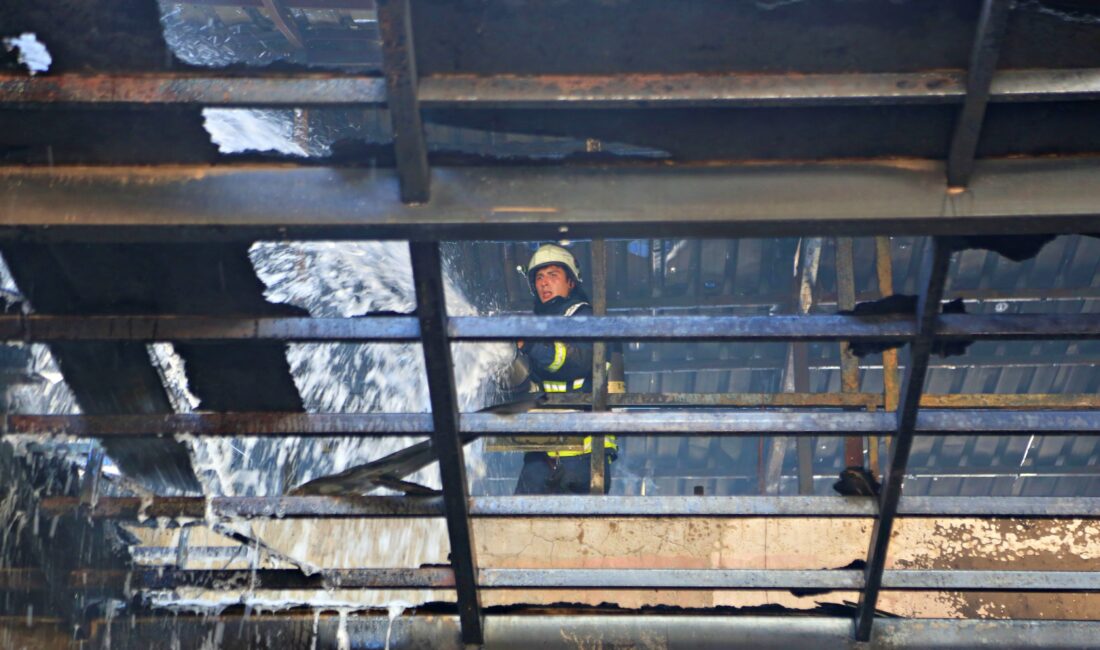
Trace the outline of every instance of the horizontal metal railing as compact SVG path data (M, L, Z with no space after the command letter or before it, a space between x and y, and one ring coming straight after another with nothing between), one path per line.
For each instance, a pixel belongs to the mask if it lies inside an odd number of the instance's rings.
M626 589L725 590L821 590L858 591L864 587L863 574L858 570L652 569L529 569L481 568L478 573L479 589ZM186 587L221 589L234 585L260 590L402 589L414 588L455 589L454 573L447 567L415 568L327 569L308 575L296 569L178 569L158 567L133 569L129 571L81 569L70 572L69 586L90 591L127 585L140 590L168 590ZM899 591L1100 592L1100 572L1059 571L886 570L882 576L883 589ZM47 586L40 571L21 569L0 569L0 590L42 590Z
M890 432L897 415L889 412L845 412L830 410L769 411L765 410L728 411L665 409L595 413L530 413L511 415L468 413L459 415L458 431L467 437L527 434L552 435L613 434L624 437L652 435L704 435L727 436L792 435L824 436ZM240 413L121 415L0 415L0 434L42 434L93 437L155 437L178 434L201 436L324 436L407 437L434 433L430 414L317 414L258 412ZM1100 412L1092 410L1006 410L954 409L921 411L917 417L915 431L923 435L1063 435L1100 433Z
M961 104L966 96L965 69L890 73L804 74L728 73L684 74L488 75L434 74L420 77L417 92L420 105L431 108L581 108L823 106L918 104ZM157 106L162 105L241 106L385 106L386 82L381 77L313 73L236 76L184 72L178 73L104 74L63 74L38 77L0 74L0 104ZM1078 101L1100 99L1100 68L1003 70L994 75L989 98L991 102Z
M39 511L50 516L78 514L96 519L107 519L131 522L154 521L165 518L202 525L208 519L234 519L422 518L443 516L443 499L435 496L358 496L164 497L102 497L82 510L80 500L74 497L43 497ZM734 496L656 496L634 497L590 495L582 496L559 495L552 498L532 496L469 497L468 508L471 518L551 517L572 518L625 517L640 518L663 517L714 517L723 518L792 517L868 518L877 515L872 497ZM1039 518L1100 519L1100 497L901 497L898 516L908 518L970 517L1035 519Z

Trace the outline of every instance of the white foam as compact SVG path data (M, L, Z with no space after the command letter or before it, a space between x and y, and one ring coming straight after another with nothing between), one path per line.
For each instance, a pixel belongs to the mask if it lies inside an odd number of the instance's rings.
M212 142L218 146L220 152L227 154L254 151L262 152L271 151L283 154L306 157L308 153L302 144L294 140L293 113L289 111L225 108L205 108L202 112L204 119L204 127L210 135Z
M3 42L8 51L18 50L18 63L25 65L32 77L35 73L48 71L52 63L52 58L44 44L39 41L34 33L24 32L18 36L4 38Z

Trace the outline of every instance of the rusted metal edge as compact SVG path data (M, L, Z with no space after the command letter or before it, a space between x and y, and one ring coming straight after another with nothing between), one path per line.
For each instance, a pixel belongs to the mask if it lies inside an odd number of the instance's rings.
M746 107L836 105L962 103L966 95L966 72L961 70L902 73L806 74L797 75L724 73L704 74L541 75L430 75L419 79L419 105L430 108L624 108L732 106ZM0 75L0 104L94 104L240 106L306 106L382 105L386 103L385 81L381 77L306 73L294 75L221 75L205 73L157 73L91 74L71 73L47 76ZM1100 97L1100 68L1056 70L1003 70L994 76L987 100L992 102L1090 100ZM295 0L283 3L295 7ZM266 0L255 0L258 7Z

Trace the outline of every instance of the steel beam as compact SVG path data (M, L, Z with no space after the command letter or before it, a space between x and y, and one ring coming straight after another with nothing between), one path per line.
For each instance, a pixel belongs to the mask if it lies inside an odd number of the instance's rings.
M515 315L484 317L456 317L449 320L446 334L453 340L486 340L545 339L654 341L689 339L705 341L770 341L911 340L915 331L912 319L902 316L865 317L845 315L805 314L794 316L601 316L554 317ZM172 316L96 316L0 315L0 339L50 343L76 341L182 341L261 340L303 342L329 342L416 341L421 337L416 318L409 316L380 316L353 318L264 317L252 318ZM984 315L956 314L940 316L934 334L935 338L1037 340L1100 338L1100 320L1089 314L1030 314Z
M894 294L892 248L890 237L875 237L875 262L878 290L878 297L883 298ZM896 412L900 395L898 352L895 348L882 352L882 362L884 407L887 411ZM880 461L880 438L876 436L868 436L869 459L869 469L875 474L881 476L882 469ZM922 396L922 407L924 402L926 396Z
M721 407L732 408L755 407L856 407L872 408L881 405L883 396L869 393L846 394L842 393L622 393L608 395L608 405L614 407ZM588 395L561 394L548 396L544 406L566 408L587 406L592 402ZM1100 396L1095 401L1100 408Z
M142 74L90 75L70 73L47 77L29 77L21 75L0 75L0 104L61 105L111 105L118 104L130 106L181 105L237 107L266 106L296 108L311 106L383 105L386 99L385 80L379 77L345 76L326 74L305 74L289 76L229 77L197 73L175 74L146 73Z
M785 412L755 410L745 411L669 410L593 413L530 413L515 415L470 412L457 417L457 426L467 439L480 436L612 434L629 438L650 435L686 435L746 436L775 434L801 436L883 433L895 430L893 413L836 412L832 410ZM180 434L199 436L285 436L332 437L337 436L400 437L432 435L440 425L428 414L315 414L262 412L258 413L95 416L73 415L0 415L0 433L111 438L157 437ZM914 432L924 435L1071 435L1100 433L1100 411L1026 411L955 409L921 412L915 419Z
M601 239L592 241L591 248L592 308L595 316L605 316L607 308L607 250L605 241ZM608 408L608 399L607 344L603 341L597 341L593 343L592 368L591 403L592 412L606 412ZM605 473L606 452L604 446L606 437L594 434L591 438L590 469L590 493L596 495L604 495L607 479Z
M5 434L33 434L87 437L135 437L185 434L201 436L287 436L291 435L320 436L360 435L384 437L428 436L434 431L431 416L427 414L348 414L310 414L291 412L252 412L248 413L192 413L100 416L8 415L0 417L0 430Z
M469 498L469 513L472 518L549 517L589 518L596 517L724 517L811 517L872 518L877 511L870 497L735 496L731 497L663 496L634 497L566 495L552 499L522 496ZM92 518L135 522L163 518L193 520L202 525L206 517L256 519L414 518L443 517L442 497L402 496L333 496L329 497L189 497L104 497L84 515ZM1100 497L902 497L898 509L898 517L946 518L944 517L1100 519ZM42 512L52 516L81 513L76 497L43 497L40 506Z
M871 393L633 393L609 395L609 405L613 407L714 407L737 408L779 407L826 407L880 409L885 405L883 395ZM1088 394L1026 394L960 393L956 394L924 394L921 398L921 407L935 409L978 409L1049 410L1100 409L1100 395ZM587 395L551 395L546 400L546 407L578 408L591 404Z
M85 569L73 571L69 577L70 587L88 590L125 584L131 585L134 589L161 590L189 587L222 590L252 590L256 589L295 590L428 588L455 588L455 578L451 567L416 568L326 569L308 575L297 569L219 570L184 570L161 567L125 571Z
M853 239L849 237L836 237L835 242L835 262L838 309L849 311L855 308L854 247ZM861 379L859 361L852 353L849 342L841 342L839 351L841 363L841 389L843 393L852 394L859 393ZM845 439L844 455L846 467L864 467L863 448L863 438L858 436L850 436ZM875 471L873 462L869 470Z
M418 80L410 4L409 0L377 0L378 21L382 39L383 69L386 82L386 96L391 120L396 163L400 184L401 200L406 203L417 204L428 202L430 194L430 176L427 157L427 146L424 135L417 92Z
M478 570L468 508L468 487L455 384L450 342L447 337L446 301L439 244L411 242L410 247L413 274L431 406L432 432L432 446L438 458L450 550L450 557L462 628L462 636L465 643L480 644L483 639L480 598L478 592Z
M840 616L743 615L657 612L651 614L588 612L574 608L542 608L535 612L486 615L486 648L491 650L521 648L548 650L649 647L702 650L819 650L823 648L850 650L927 650L931 648L1030 650L1042 648L1090 648L1100 636L1100 622L1052 620L982 620L898 618L882 619L871 642L859 645L851 640L851 619ZM247 619L231 614L213 615L138 616L125 625L98 621L102 639L110 628L112 641L119 647L156 647L174 634L184 640L195 639L195 646L223 629L224 648L247 648L254 644L254 639L319 638L321 647L336 646L341 629L356 643L369 647L383 647L386 639L391 639L391 647L419 647L446 650L464 650L459 636L457 616L433 612L429 614L406 614L390 620L383 611L338 618L334 613L324 613L315 621L313 617L250 613ZM12 622L10 627L18 640L21 620Z
M414 208L400 202L397 177L391 170L269 166L63 167L0 167L0 237L83 241L313 239L553 240L562 238L713 237L720 238L874 234L1077 233L1100 229L1100 158L1064 158L985 160L976 163L978 172L965 196L945 195L942 162L910 160L685 166L653 165L542 168L537 171L514 167L434 169L432 203Z
M891 533L897 512L910 451L918 425L919 405L932 348L936 321L940 313L951 257L950 249L933 238L925 249L925 257L921 265L920 289L916 314L918 326L917 335L911 342L909 360L902 383L897 414L897 429L891 441L889 463L879 501L879 511L872 534L865 573L865 589L861 592L856 621L855 634L858 641L869 640L874 619L879 591L883 583L883 573Z
M694 310L698 312L709 310L728 310L732 308L745 308L774 307L786 300L786 293L772 290L745 296L728 294L708 295L688 295L664 296L658 299L646 296L625 297L621 295L610 301L609 312L649 314L682 310ZM1100 299L1100 287L1062 287L1045 289L1039 288L1004 289L988 288L965 289L955 288L951 291L951 298L961 298L965 303L1002 302L1018 304L1039 302L1053 305L1058 302L1094 300ZM885 285L880 283L878 291L860 291L856 293L857 302L874 301L893 293L892 281ZM814 302L819 307L838 307L837 296L831 292L823 292ZM519 311L526 306L527 302L515 297L509 308ZM890 265L886 264L878 273L881 280L890 271ZM882 238L888 246L889 238Z
M308 342L341 341L356 342L395 341L409 342L420 340L420 328L414 316L377 316L362 318L344 318L272 317L247 318L157 315L141 316L62 316L32 315L0 315L0 338L32 342L93 341L118 340L152 342L157 341L256 340Z
M88 517L130 521L155 520L162 518L192 520L204 525L208 515L219 519L372 518L442 517L444 513L442 497L402 496L369 496L343 495L327 497L151 497L103 497L88 513ZM44 512L59 515L75 511L74 497L44 497L41 506Z
M527 109L594 108L830 106L962 103L967 96L967 74L960 69L931 72L850 74L741 74L501 75L438 74L421 77L416 93L423 108L522 108ZM185 72L181 73L101 74L66 73L46 76L0 75L0 105L27 105L116 104L146 106L170 105L307 107L312 106L383 106L386 102L385 79L377 77L308 73L292 75L233 76ZM1047 70L1004 70L993 75L988 102L1095 100L1100 97L1100 68ZM295 7L295 0L283 3Z
M421 95L426 106L454 108L613 108L826 106L960 103L966 98L966 73L957 69L931 72L830 74L743 74L735 73L695 74L547 75L431 75L422 80ZM1014 70L997 73L990 94L990 101L1037 101L1094 99L1100 96L1100 69L1073 69L1069 70Z
M857 570L647 569L537 569L485 568L480 571L480 587L486 589L646 589L715 590L827 589L856 591L863 587L865 577ZM451 568L410 568L324 569L311 576L296 570L272 569L248 570L183 570L157 567L130 571L84 569L71 572L69 585L89 589L130 584L134 589L159 590L193 587L221 590L266 590L455 588L455 579ZM882 581L883 589L900 591L1100 592L1100 572L1035 571L905 570L885 572Z
M1012 6L1012 0L983 0L977 30L968 68L965 99L950 143L947 165L947 183L953 187L966 187L974 166L974 160L989 99L996 66Z
M1014 340L1036 339L1047 340L1087 338L1097 338L1100 334L1100 319L1094 315L1079 314L1087 318L1078 318L1078 314L1028 314L1002 315L992 314L980 321L968 321L963 314L941 315L932 335L938 339L991 339Z

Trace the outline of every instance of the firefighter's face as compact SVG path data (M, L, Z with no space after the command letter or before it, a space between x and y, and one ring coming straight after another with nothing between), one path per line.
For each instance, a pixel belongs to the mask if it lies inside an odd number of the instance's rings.
M537 270L535 278L535 288L540 302L545 303L556 297L568 297L575 284L563 267L556 265L549 265Z

